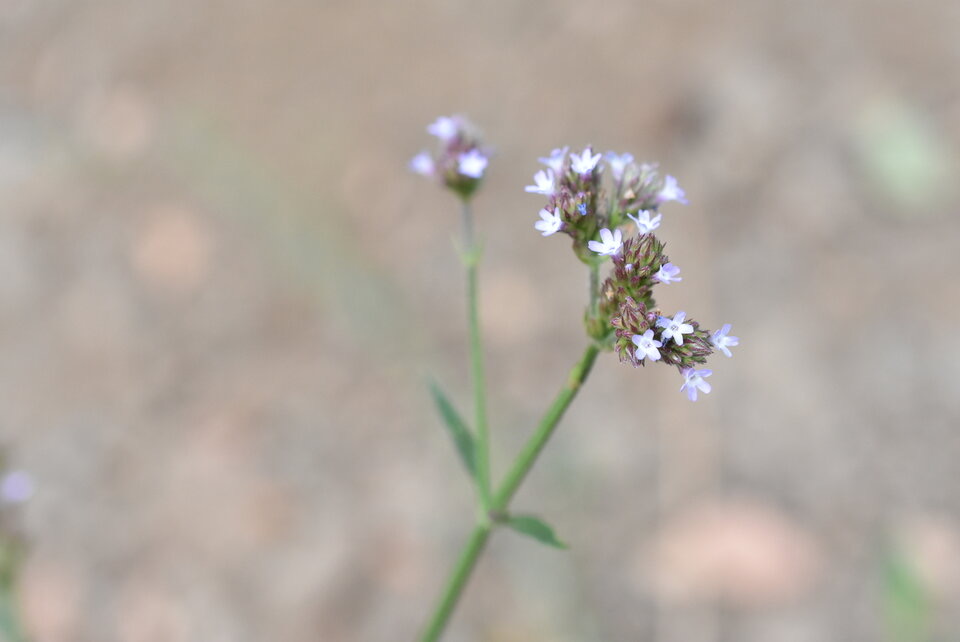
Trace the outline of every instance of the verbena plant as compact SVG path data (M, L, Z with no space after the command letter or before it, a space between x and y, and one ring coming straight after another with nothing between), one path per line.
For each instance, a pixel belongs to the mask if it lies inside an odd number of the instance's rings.
M566 233L572 240L573 254L586 266L589 277L589 296L584 315L587 345L537 427L498 485L491 483L483 349L479 324L477 271L481 256L474 229L470 200L482 183L490 156L474 126L462 116L440 117L426 129L439 141L437 153L421 152L410 161L412 171L434 179L460 197L463 232L462 258L466 273L467 314L475 416L471 427L436 384L431 385L432 396L477 491L477 520L420 640L426 642L439 639L488 540L495 528L505 526L550 546L566 548L550 526L537 516L511 513L508 505L588 376L599 352L616 352L620 360L635 367L655 362L677 367L682 377L680 389L692 401L711 390L709 369L698 369L715 350L731 356L730 347L738 345L738 338L729 334L729 323L712 333L682 311L665 316L654 300L655 287L681 281L680 271L663 252L664 245L654 233L661 221L660 206L670 202L687 203L684 192L672 175L661 176L655 164L638 164L630 154L595 153L591 147L572 154L566 146L539 160L546 167L536 173L526 191L548 199L533 227L545 237ZM606 262L611 264L607 278L601 282L600 271Z

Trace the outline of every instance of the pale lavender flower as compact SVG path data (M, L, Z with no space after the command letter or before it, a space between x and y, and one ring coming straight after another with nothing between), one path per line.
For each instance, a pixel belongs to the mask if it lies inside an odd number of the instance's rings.
M427 127L427 132L437 137L442 141L447 142L457 137L461 130L461 119L455 116L451 117L441 116L433 123Z
M548 169L538 171L534 176L535 185L530 185L525 187L525 191L529 193L535 193L550 196L554 194L555 190L555 179L554 172Z
M692 325L683 323L685 316L685 311L678 311L673 319L665 317L659 317L656 324L663 329L661 335L664 341L672 339L677 345L683 345L683 335L693 333L694 329Z
M667 263L662 265L658 271L653 277L660 282L666 284L682 281L682 277L679 278L680 268L671 263Z
M540 158L538 160L552 170L556 174L560 174L566 159L569 150L569 146L552 150L549 156Z
M705 378L712 375L712 370L706 369L700 370L696 370L692 368L687 368L682 371L684 378L684 382L681 387L681 392L685 392L691 401L697 402L698 390L702 392L707 395L712 389L710 384L705 381Z
M458 172L463 175L476 179L482 178L485 169L488 163L488 159L483 153L476 149L471 150L458 156Z
M591 240L587 243L589 249L601 255L608 256L616 254L620 249L622 245L622 234L621 230L617 229L612 233L609 229L603 227L600 231L601 242Z
M6 474L0 483L0 500L7 503L22 503L30 499L34 492L34 482L30 475L22 471L11 471Z
M605 159L610 168L613 179L618 182L622 180L624 176L625 169L629 166L634 163L634 157L628 153L620 154L610 151L605 154Z
M715 331L711 338L711 344L728 357L732 357L732 354L728 346L737 346L739 343L739 338L735 336L727 336L731 328L731 324L724 324L720 330Z
M583 175L592 172L601 158L601 154L592 155L592 149L589 147L584 149L581 155L571 154L571 168L575 173Z
M414 172L426 176L432 176L435 171L435 163L430 154L424 151L418 154L412 158L409 164L409 168Z
M664 180L664 184L659 193L657 199L660 203L671 201L676 201L682 204L688 204L684 190L680 188L676 179L672 175L667 175Z
M662 218L662 214L652 212L656 215L651 218L651 211L647 210L640 210L637 216L627 214L628 218L629 218L636 223L639 233L644 234L650 233L659 227Z
M535 222L534 228L541 232L542 236L549 236L559 231L562 226L562 220L559 211L552 213L546 209L541 209L539 213L542 220Z
M654 331L649 329L642 335L632 335L632 341L637 347L635 354L636 360L641 360L648 358L652 361L658 361L661 357L658 348L662 346L661 342L654 339Z

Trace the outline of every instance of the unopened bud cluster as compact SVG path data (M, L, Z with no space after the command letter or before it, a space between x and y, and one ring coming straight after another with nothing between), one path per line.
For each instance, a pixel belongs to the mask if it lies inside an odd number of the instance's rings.
M547 167L534 175L534 182L525 191L548 196L548 201L534 227L545 237L562 231L573 239L573 250L582 261L594 267L609 258L613 269L600 288L598 305L594 311L588 310L587 327L591 336L618 353L620 360L636 367L652 360L676 366L684 377L681 389L695 402L699 391L706 393L712 388L705 380L713 371L698 368L716 349L731 357L729 346L738 345L738 337L729 336L729 324L712 334L680 310L669 318L656 306L654 287L681 281L680 270L663 252L664 245L653 233L661 224L660 206L671 201L687 204L685 194L673 176L660 176L654 164L637 164L630 154L596 153L589 147L579 153L570 153L568 148L557 149L540 161ZM624 239L624 229L635 235Z
M478 129L463 116L456 115L448 117L440 117L433 123L427 127L427 131L438 139L439 148L435 155L423 150L410 161L410 169L419 174L436 179L464 199L468 199L475 191L482 181L489 159L489 151L482 146Z

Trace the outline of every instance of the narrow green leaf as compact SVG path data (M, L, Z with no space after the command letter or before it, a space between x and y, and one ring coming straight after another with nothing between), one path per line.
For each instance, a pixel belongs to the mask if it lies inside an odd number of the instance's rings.
M567 545L556 537L553 528L535 516L529 515L515 515L510 517L506 520L506 524L515 531L522 534L533 538L546 545L562 549L566 549Z
M475 458L474 439L466 423L443 392L432 379L429 383L431 395L447 429L465 466L471 477L475 479Z

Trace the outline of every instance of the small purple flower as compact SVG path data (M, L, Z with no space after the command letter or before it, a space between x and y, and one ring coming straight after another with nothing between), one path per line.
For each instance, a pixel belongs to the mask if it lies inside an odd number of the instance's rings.
M657 201L661 203L671 201L676 201L682 204L688 204L684 190L680 188L676 179L672 175L667 175L664 180L664 184L658 195Z
M568 147L553 149L549 156L540 158L538 160L552 170L556 174L561 174L569 149Z
M592 155L592 149L589 147L583 150L581 155L571 154L571 169L576 173L582 175L591 173L594 169L601 158L601 154Z
M724 324L720 330L715 331L711 338L711 342L714 346L728 357L732 357L732 354L728 346L737 346L739 343L739 338L735 336L728 336L728 334L731 329L731 324Z
M662 346L661 342L654 339L654 331L649 329L642 335L632 335L632 341L637 347L635 352L635 356L638 361L648 358L652 361L658 361L661 357L658 348Z
M591 240L587 243L589 249L601 255L608 256L616 254L620 249L622 245L622 234L621 230L617 229L612 233L609 229L603 227L600 231L601 242Z
M682 281L682 277L679 278L680 268L671 263L667 263L662 265L658 271L654 276L655 279L662 283L667 284Z
M640 210L637 216L627 214L628 218L636 223L639 234L648 234L659 227L662 218L662 214L645 210ZM651 213L656 214L651 219Z
M0 500L7 503L22 503L30 499L34 492L34 482L30 475L22 471L11 471L6 474L0 482Z
M483 153L476 149L472 149L458 157L458 172L463 175L476 179L481 179L488 163L488 159Z
M661 335L664 341L672 339L677 345L683 345L683 335L693 333L694 329L692 325L683 323L685 316L685 311L678 311L673 319L665 317L659 317L657 321L657 326L663 328Z
M681 387L681 392L685 392L691 401L697 402L698 390L702 392L707 395L712 389L710 384L705 381L705 378L712 375L712 370L706 369L700 370L696 370L692 368L687 368L682 371L684 378L684 382Z
M552 213L546 209L541 209L539 213L542 220L535 222L534 226L544 237L549 236L559 231L562 226L562 220L558 209L556 212Z
M549 196L553 195L555 191L555 179L554 172L548 169L538 171L534 176L535 185L530 185L525 187L525 191L529 193L534 193Z
M618 154L612 151L605 154L605 159L610 168L613 179L618 182L622 180L627 167L634 163L634 158L630 153Z
M444 142L448 142L458 136L461 130L461 122L460 118L455 116L451 117L441 116L433 123L427 127L427 132L435 136Z
M426 176L432 176L435 171L435 163L433 158L425 151L418 154L412 158L409 164L409 168L414 172Z
M586 216L587 214L587 204L585 203L579 203L577 206L577 210L580 215L582 216Z

